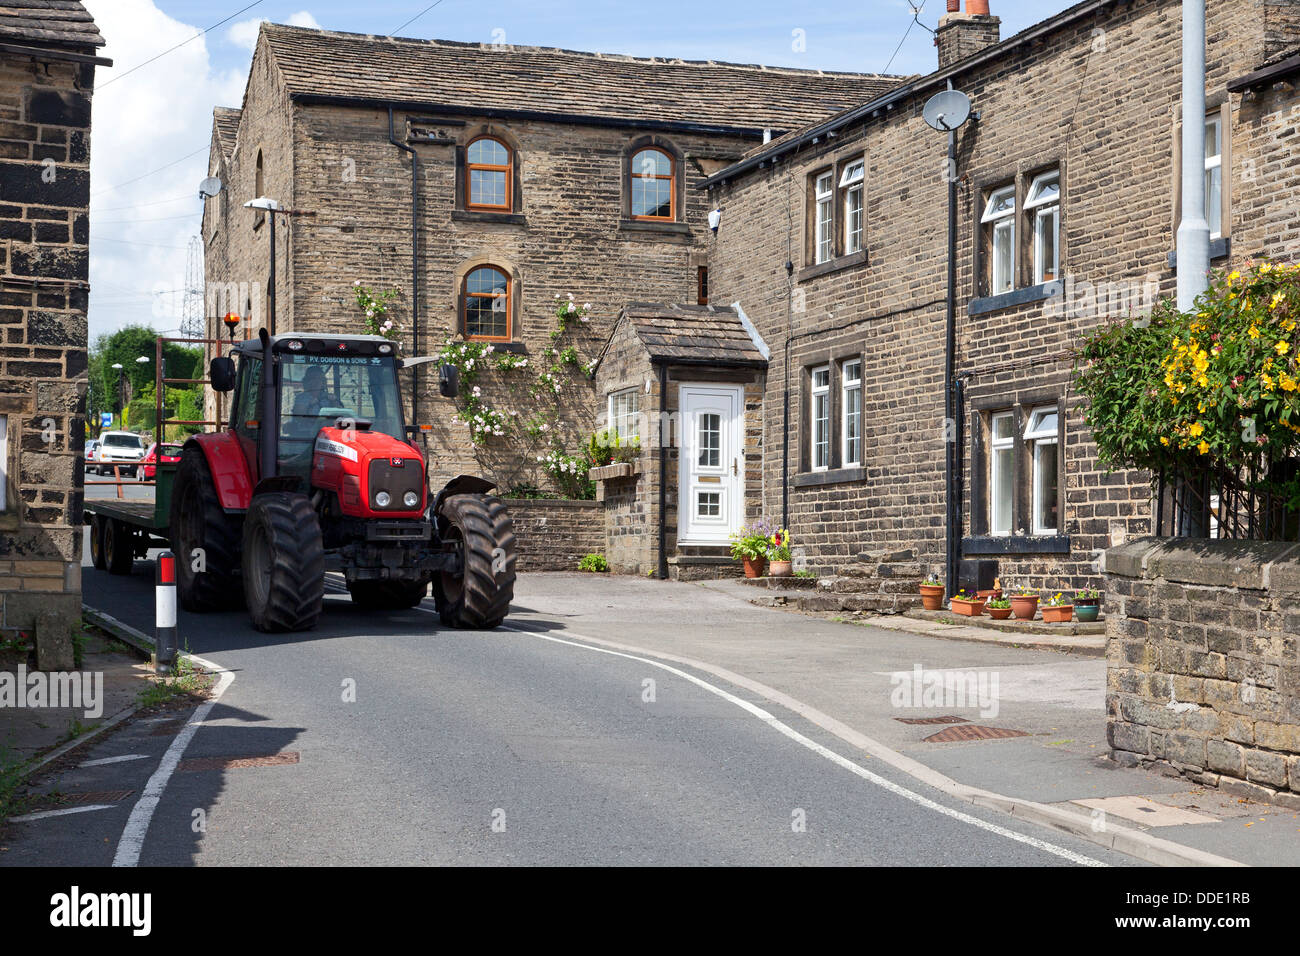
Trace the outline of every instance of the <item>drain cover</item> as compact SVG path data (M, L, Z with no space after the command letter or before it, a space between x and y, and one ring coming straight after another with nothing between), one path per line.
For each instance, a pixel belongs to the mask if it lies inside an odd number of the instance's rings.
M99 803L113 803L121 801L131 794L133 790L129 790L89 792L65 794L63 802L66 805L83 805Z
M295 764L299 763L300 756L298 752L287 751L263 756L196 758L184 760L178 764L177 771L184 772L222 770Z
M967 741L1009 738L1024 736L1029 736L1024 732L1008 729L968 724L961 726L953 726L925 738L923 742L944 742Z
M949 715L924 718L893 718L898 722L910 725L927 725L948 724L965 723L967 719L956 716Z

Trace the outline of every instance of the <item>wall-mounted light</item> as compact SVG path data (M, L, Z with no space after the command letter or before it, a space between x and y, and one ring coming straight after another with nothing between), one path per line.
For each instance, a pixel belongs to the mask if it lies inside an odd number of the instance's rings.
M714 234L718 232L722 216L723 207L718 207L708 213L708 223L709 227Z

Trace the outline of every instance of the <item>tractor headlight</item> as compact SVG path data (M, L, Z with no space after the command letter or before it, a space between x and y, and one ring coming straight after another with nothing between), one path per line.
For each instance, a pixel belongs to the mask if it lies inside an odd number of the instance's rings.
M419 495L413 491L407 491L403 498L404 505L408 508L414 508L418 506L419 502Z
M388 507L391 501L391 497L387 491L379 491L375 496L375 504L381 508Z

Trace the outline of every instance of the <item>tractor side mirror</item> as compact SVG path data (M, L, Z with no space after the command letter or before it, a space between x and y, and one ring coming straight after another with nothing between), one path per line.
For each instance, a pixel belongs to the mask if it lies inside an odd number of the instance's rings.
M458 395L459 387L459 370L455 365L445 364L440 367L439 382L439 394L444 397L454 398Z
M214 391L225 393L233 390L236 383L236 368L233 359L225 356L217 356L210 361L209 378Z

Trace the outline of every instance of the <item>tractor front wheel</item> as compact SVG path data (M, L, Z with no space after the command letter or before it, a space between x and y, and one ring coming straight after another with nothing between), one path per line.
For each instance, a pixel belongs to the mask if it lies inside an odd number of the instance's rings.
M414 582L394 580L372 581L355 581L348 584L348 589L353 602L361 607L379 610L399 610L412 608L419 604L429 592L428 579Z
M315 626L321 610L324 591L324 552L321 529L315 512L307 496L288 492L273 492L254 496L244 520L242 576L245 599L255 628L265 632L287 632L307 630Z
M443 540L457 549L462 557L460 574L444 572L434 578L436 604L444 625L459 628L488 629L498 626L508 614L515 580L516 543L512 521L503 502L495 496L475 494L451 495L441 503L438 518Z

